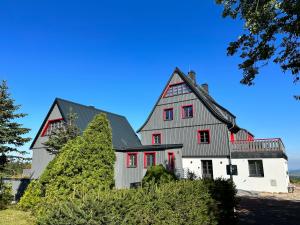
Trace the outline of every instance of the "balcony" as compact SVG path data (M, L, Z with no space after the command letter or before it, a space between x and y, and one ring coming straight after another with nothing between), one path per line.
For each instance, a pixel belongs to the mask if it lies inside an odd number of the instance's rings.
M232 152L281 152L285 153L285 148L283 143L281 139L279 138L274 138L272 139L264 139L244 140L238 140L231 142L230 143Z

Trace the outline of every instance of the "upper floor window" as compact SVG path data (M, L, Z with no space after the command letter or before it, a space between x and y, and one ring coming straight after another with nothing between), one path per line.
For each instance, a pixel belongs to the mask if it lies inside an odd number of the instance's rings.
M192 118L193 116L193 105L189 105L185 106L182 106L182 118Z
M42 133L42 136L47 136L51 135L54 131L63 127L64 127L64 122L63 118L58 119L50 120L49 120L46 125Z
M264 177L264 173L263 164L262 160L248 160L249 169L249 173L250 177Z
M188 87L186 83L180 83L178 84L174 84L169 86L164 96L165 97L170 97L182 94L191 93L191 89Z
M161 134L159 133L157 134L153 134L152 137L152 144L161 144Z
M199 130L198 133L198 143L201 144L209 144L210 142L210 137L209 130Z
M164 109L164 115L163 116L165 121L169 121L173 120L173 108L167 108L169 109Z
M156 162L155 152L151 152L153 153L144 153L144 167L147 168L153 166L157 165L156 164L155 160Z
M136 168L137 166L137 153L127 153L127 167L130 168Z
M235 135L232 131L230 134L230 142L232 142L232 144L235 140Z

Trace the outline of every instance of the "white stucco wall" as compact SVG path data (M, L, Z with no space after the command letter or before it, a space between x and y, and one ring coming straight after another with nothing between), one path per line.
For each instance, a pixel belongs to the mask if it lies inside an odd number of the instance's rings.
M289 177L287 171L288 171L287 160L280 158L269 158L265 159L257 159L263 161L264 177L249 177L248 159L233 159L232 162L233 165L237 165L238 171L238 176L233 176L233 179L238 189L246 190L250 191L271 192L288 192L287 188L289 183ZM255 160L254 158L250 160Z
M235 182L237 189L245 190L249 191L270 192L288 192L287 188L289 183L287 160L280 158L254 159L232 159L232 165L237 165L238 175L233 177L233 181ZM213 168L213 173L214 179L219 178L219 177L228 179L231 177L227 174L226 167L229 163L228 158L183 158L183 168L188 169L193 172L198 176L196 177L202 178L202 167L201 160L212 160ZM248 160L263 160L264 177L249 177L249 171Z

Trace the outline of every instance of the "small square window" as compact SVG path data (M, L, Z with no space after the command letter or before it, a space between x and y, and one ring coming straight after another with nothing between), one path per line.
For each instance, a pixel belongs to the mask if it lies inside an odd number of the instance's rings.
M128 153L127 156L127 167L130 168L136 168L137 166L137 153Z
M198 133L198 143L201 144L209 144L210 142L210 137L209 130L199 130Z
M152 137L152 144L161 144L161 134L153 134Z
M248 160L249 170L249 176L252 177L264 177L264 173L263 164L262 160Z
M182 118L192 118L193 116L193 105L189 105L187 106L183 106L182 109Z
M169 121L173 120L173 108L167 108L169 109L164 109L164 119L165 121Z

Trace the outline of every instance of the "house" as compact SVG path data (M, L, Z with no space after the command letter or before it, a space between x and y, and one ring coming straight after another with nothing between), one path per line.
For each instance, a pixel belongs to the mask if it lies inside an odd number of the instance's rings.
M161 164L173 171L181 178L185 178L188 172L193 172L198 178L232 178L238 189L259 191L278 192L287 192L289 182L287 162L284 146L281 140L277 138L267 139L254 139L254 135L245 129L239 127L236 123L236 117L228 110L219 104L210 96L207 84L197 85L195 73L191 71L187 76L176 67L164 89L145 122L137 132L140 134L141 140L137 136L125 117L112 113L97 109L91 106L87 106L56 98L31 145L33 152L32 170L28 171L33 179L37 179L54 156L48 153L43 144L47 139L52 130L63 125L63 121L67 121L67 115L71 108L78 116L77 125L83 131L95 115L102 112L106 114L112 127L113 147L116 153L115 176L115 183L117 188L127 188L134 187L139 185L149 166Z

